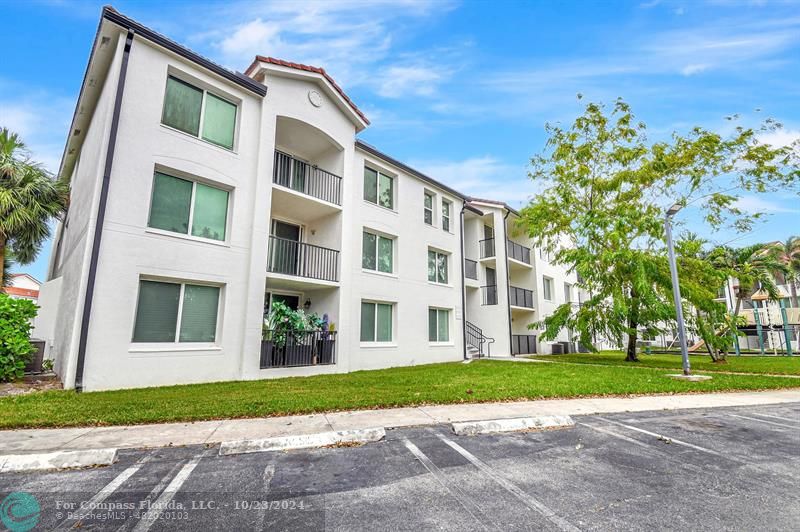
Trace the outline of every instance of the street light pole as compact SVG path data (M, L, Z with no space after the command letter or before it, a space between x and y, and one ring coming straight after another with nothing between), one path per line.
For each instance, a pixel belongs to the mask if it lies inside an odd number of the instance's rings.
M683 365L683 375L690 375L690 366L681 298L676 261L672 237L671 219L683 206L679 204L674 204L667 212L665 218L665 229L668 251L668 255L673 291L674 304L675 304L679 338L681 349Z

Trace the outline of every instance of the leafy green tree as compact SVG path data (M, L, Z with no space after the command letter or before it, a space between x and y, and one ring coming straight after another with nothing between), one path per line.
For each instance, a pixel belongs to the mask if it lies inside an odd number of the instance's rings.
M786 266L785 278L790 288L791 306L797 309L798 305L798 299L797 286L800 281L800 236L790 236L783 242L778 242L768 246L770 252L774 254L778 260Z
M762 289L767 293L770 299L776 300L781 297L775 280L776 272L785 273L787 268L777 255L761 244L756 244L739 248L720 247L711 252L709 259L716 268L727 276L737 279L739 288L736 294L736 300L734 314L738 315L743 301L749 299L757 290Z
M44 241L48 239L51 232L49 224L52 218L59 216L67 209L69 191L66 182L54 179L40 164L32 160L26 146L17 134L11 132L6 128L0 128L0 260L3 264L3 285L7 278L7 267L11 261L26 265L35 259Z
M697 127L685 135L673 134L669 141L649 142L644 124L636 121L627 103L618 99L610 110L591 102L569 128L549 124L546 129L549 136L544 152L531 160L530 178L542 189L521 212L519 227L539 246L554 255L555 261L578 274L589 297L581 306L562 305L550 316L530 327L543 329L542 339L553 339L563 328L574 330L583 345L593 348L593 338L603 338L621 344L627 338L627 360L636 360L636 343L640 329L651 335L676 319L664 242L664 209L675 202L697 209L705 226L716 229L727 225L739 230L748 230L754 221L735 207L740 191L755 193L796 187L800 181L800 165L792 147L776 148L758 142L756 130L739 127L728 137ZM691 304L703 310L714 296L682 259L679 265L682 295ZM760 130L777 129L781 125L767 120Z

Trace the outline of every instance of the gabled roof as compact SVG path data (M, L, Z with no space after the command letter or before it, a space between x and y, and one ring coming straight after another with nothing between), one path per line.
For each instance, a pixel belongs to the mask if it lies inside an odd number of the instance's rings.
M249 67L245 70L245 75L250 75L260 63L266 63L318 74L322 76L342 98L353 111L369 126L370 122L364 114L348 96L344 91L326 71L322 68L288 61L268 56L257 55Z
M518 216L520 213L515 209L510 206L506 203L501 201L472 197L468 197L468 202L482 203L486 204L495 205L501 207Z

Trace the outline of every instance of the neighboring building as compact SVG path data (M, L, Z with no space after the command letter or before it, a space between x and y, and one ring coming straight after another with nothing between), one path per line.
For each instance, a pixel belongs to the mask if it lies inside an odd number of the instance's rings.
M33 301L35 304L38 300L41 283L31 275L24 273L12 273L10 276L10 281L8 285L1 288L1 290L12 298L17 299L25 299Z
M551 350L526 328L568 298L575 280L540 257L527 240L508 237L516 211L503 204L468 197L386 155L355 137L370 122L323 69L258 56L244 74L230 72L109 8L104 8L59 172L71 180L73 206L56 233L47 282L42 288L41 303L47 311L36 332L47 344L65 386L92 390L328 373L457 360L481 349L493 337L492 356ZM264 318L276 300L326 317L332 326L285 342L264 327ZM498 238L490 257L486 238Z

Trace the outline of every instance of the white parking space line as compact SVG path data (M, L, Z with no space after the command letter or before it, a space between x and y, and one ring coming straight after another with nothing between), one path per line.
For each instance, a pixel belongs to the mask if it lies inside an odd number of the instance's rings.
M157 496L159 495L178 469L185 463L181 460L176 463L169 471L156 485L145 498L144 500L151 501ZM117 529L117 532L121 532L128 529L133 521L134 520L128 520Z
M558 515L543 503L533 497L498 473L493 468L453 441L440 434L436 434L441 440L469 461L476 467L518 499L529 508L541 514L561 530L565 532L581 532L579 529Z
M750 412L750 414L755 415L760 417L764 417L776 419L793 423L797 423L800 424L800 418L795 418L795 419L778 416L769 414Z
M651 447L650 445L645 443L609 430L597 426L584 423L578 423L578 425L586 427L596 431L625 441L632 444L642 447L650 449Z
M703 452L728 459L738 461L730 456L704 447L699 446L660 434L645 430L640 428L604 418L598 416L597 419L629 429L638 432L658 438L658 439L666 442L673 443Z
M134 532L146 532L154 524L168 504L174 497L180 488L193 471L203 457L202 454L191 459L188 463L183 466L156 501L152 504L151 508L147 513L147 518L139 521L134 529Z
M102 502L118 489L118 488L141 468L144 464L150 460L150 455L147 455L133 465L127 468L99 491L88 501L85 504L85 508L75 514L70 518L65 519L52 530L64 530L75 525L82 519L89 514L93 512L97 505Z
M262 477L262 490L261 495L263 500L269 500L269 493L272 480L274 478L275 466L273 462L270 462L264 469ZM253 528L255 530L264 530L264 522L266 518L268 508L263 506L259 509L258 522L258 526Z
M471 498L455 485L451 486L440 469L412 442L408 439L404 437L403 442L406 447L417 459L434 478L467 512L484 530L489 530L486 526L472 511L468 505L475 505Z
M738 418L754 421L770 425L786 428L797 430L800 430L800 427L796 426L793 426L785 424L772 421L734 414L729 413L728 416Z

